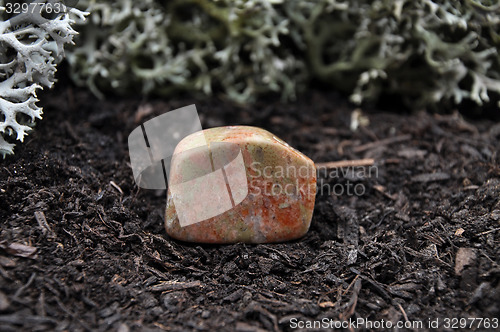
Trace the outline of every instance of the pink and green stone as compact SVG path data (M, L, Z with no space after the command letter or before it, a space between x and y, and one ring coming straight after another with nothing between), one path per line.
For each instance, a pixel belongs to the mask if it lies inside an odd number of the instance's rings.
M229 186L227 178L237 173L226 168L226 182L234 199L232 208L213 217L182 227L174 203L173 190L168 190L165 223L167 233L172 237L179 240L202 243L266 243L287 241L299 238L307 233L312 219L316 192L316 170L314 162L306 156L269 132L261 128L245 126L230 126L207 129L186 137L176 147L170 170L169 183L179 183L207 173L200 165L202 160L200 146L206 144L211 151L212 169L225 166L217 164L220 156L228 153L223 146L235 146L242 157L242 174L246 174L246 184ZM206 191L207 187L193 185L189 190L187 205L194 212L200 208L199 197L206 197L201 191ZM217 204L216 197L213 204Z

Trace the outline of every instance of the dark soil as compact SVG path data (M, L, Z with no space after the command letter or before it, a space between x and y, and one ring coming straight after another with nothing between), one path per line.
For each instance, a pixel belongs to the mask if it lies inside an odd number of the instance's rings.
M297 325L308 327L315 320L324 322L363 319L376 323L422 322L423 330L429 329L429 321L439 320L440 330L445 330L446 318L491 318L500 316L500 125L490 120L465 120L459 115L399 114L377 110L363 110L371 123L353 132L349 128L352 108L342 98L321 92L311 94L294 104L283 105L276 99L245 108L220 100L112 98L100 102L87 92L59 83L57 90L43 93L44 118L24 143L16 145L16 154L0 162L0 331L34 330L101 331L204 330L235 331L290 330ZM169 239L163 227L165 192L139 189L133 181L127 150L127 135L142 122L157 115L193 103L197 105L204 128L234 124L257 125L273 132L317 162L374 158L376 169L350 169L318 180L320 187L310 231L301 240L277 244L206 245L185 243ZM355 324L345 330L377 330ZM482 331L477 320L471 326Z

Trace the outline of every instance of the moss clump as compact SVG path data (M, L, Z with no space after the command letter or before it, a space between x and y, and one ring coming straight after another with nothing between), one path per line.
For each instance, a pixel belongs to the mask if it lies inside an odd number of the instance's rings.
M13 7L14 2L0 0L0 155L12 154L15 144L10 142L17 140L23 141L25 136L33 127L36 119L41 119L42 109L36 105L37 100L37 90L47 87L52 87L57 65L64 57L64 46L73 43L73 39L77 32L71 27L76 21L83 22L87 14L74 8L60 6L60 1L46 1L40 0L30 3L29 7ZM46 8L52 9L49 14Z
M322 0L287 1L279 0L204 0L142 1L122 0L114 1L79 1L82 8L92 11L91 22L82 29L83 46L73 49L69 57L75 81L87 84L97 95L108 88L122 93L139 88L142 92L169 95L179 90L209 94L218 90L237 102L249 102L262 93L277 92L286 100L294 99L297 91L303 90L312 77L323 81L332 87L347 92L355 103L377 99L382 93L398 95L414 107L423 107L444 102L458 104L467 99L481 105L500 95L500 59L498 52L500 41L500 2L484 0L432 0L414 1L408 0L350 1Z

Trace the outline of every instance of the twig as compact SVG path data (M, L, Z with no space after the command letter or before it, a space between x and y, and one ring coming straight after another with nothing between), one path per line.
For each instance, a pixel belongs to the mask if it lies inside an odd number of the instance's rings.
M295 266L291 261L289 257L283 252L282 252L277 249L267 246L263 245L263 247L267 249L276 253L286 260L289 266L295 267Z
M16 299L25 291L23 290L25 290L31 285L34 280L36 276L36 273L32 273L27 283L19 288L15 293L13 297L11 298Z
M45 236L48 232L49 238L54 238L55 236L54 232L53 232L48 223L45 216L43 211L35 211L34 214L35 218L39 225L42 229L42 232Z
M347 307L345 311L339 315L339 318L343 321L347 321L354 313L357 305L359 293L362 285L361 280L356 280L355 278L356 281L353 288L353 292L351 298L348 303ZM349 331L354 331L354 330L351 325L350 327L349 325Z
M356 276L352 281L347 288L343 293L342 295L344 295L349 291L352 286L357 280L359 277L359 275L356 275Z
M406 313L401 305L401 304L398 303L398 306L403 315L404 318L407 323L409 321Z
M114 188L122 195L124 194L122 190L114 181L110 181L110 185Z
M329 169L338 168L355 167L370 166L374 165L375 161L374 159L370 158L366 159L350 160L335 161L333 162L327 162L315 163L315 164L317 168L325 168Z
M476 234L476 236L484 235L500 230L500 228L497 228L493 229L483 232Z
M168 281L160 282L159 284L149 287L149 290L154 291L165 291L180 290L197 287L203 287L203 286L200 281L196 280L197 281L186 282Z
M387 145L399 142L405 141L411 139L411 135L399 135L401 136L397 136L384 139L374 142L369 143L355 147L353 150L356 153L362 152L379 146Z
M84 329L88 331L92 331L92 330L88 324L78 317L77 318L76 314L69 310L61 301L58 297L54 297L54 299L57 303L60 308L68 315L70 316L78 322Z
M365 276L360 272L354 268L350 267L350 271L359 276L361 279L366 281L373 286L378 293L387 301L391 303L393 302L393 299L385 289L386 285L380 283L366 276Z
M494 265L498 267L499 265L488 256L486 254L483 250L480 250L480 253L484 256Z
M66 129L66 130L69 135L75 142L80 143L81 143L81 139L79 137L75 132L74 129L68 121L65 121L63 124L63 125Z

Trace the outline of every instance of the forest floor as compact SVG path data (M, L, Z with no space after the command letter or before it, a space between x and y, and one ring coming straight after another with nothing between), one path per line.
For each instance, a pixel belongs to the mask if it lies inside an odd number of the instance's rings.
M352 107L340 97L315 91L290 104L267 100L248 107L239 107L220 99L145 99L112 97L101 102L84 90L58 84L58 89L41 94L44 118L16 150L16 154L0 161L0 326L2 331L34 330L103 331L277 331L313 327L328 330L350 320L366 324L345 325L345 330L382 330L399 322L413 325L408 331L430 330L437 323L441 331L463 326L463 318L476 330L495 327L493 318L500 316L500 124L488 119L470 120L457 114L437 115L421 112L404 114L372 109L362 110L370 124L350 131ZM372 166L346 167L321 176L311 228L304 238L287 243L261 244L207 245L181 242L169 238L164 229L165 191L139 189L133 181L126 140L132 129L158 114L195 103L205 128L240 124L258 126L270 131L317 162L373 158Z

